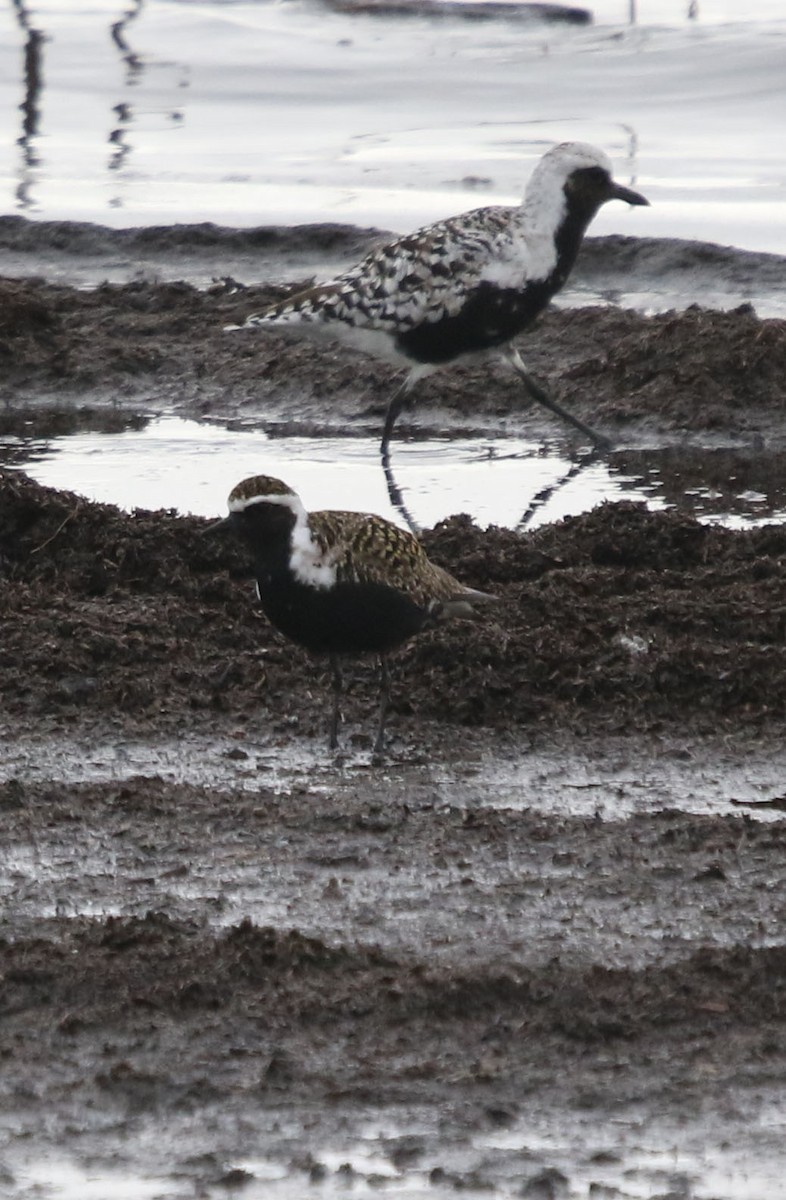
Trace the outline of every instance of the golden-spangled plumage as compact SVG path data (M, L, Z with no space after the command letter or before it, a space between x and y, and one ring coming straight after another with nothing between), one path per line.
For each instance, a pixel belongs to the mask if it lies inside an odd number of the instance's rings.
M435 603L444 603L479 594L461 584L446 570L430 562L420 541L411 533L376 515L337 510L324 510L308 514L308 525L314 539L335 566L337 582L381 584L399 590L424 608Z

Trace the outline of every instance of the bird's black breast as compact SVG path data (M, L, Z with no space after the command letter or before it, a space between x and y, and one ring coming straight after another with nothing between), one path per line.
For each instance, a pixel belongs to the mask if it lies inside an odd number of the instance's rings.
M522 289L504 288L485 282L468 292L466 302L457 314L429 322L424 322L412 329L402 332L396 339L397 348L411 359L423 363L445 363L462 355L494 348L505 343L522 331L531 323L562 284L555 274L547 280L529 284Z
M261 605L270 622L288 638L315 653L359 654L364 653L385 653L419 632L428 621L428 611L397 590L379 584L339 583L330 588L317 588L300 583L290 572L260 573L257 581Z

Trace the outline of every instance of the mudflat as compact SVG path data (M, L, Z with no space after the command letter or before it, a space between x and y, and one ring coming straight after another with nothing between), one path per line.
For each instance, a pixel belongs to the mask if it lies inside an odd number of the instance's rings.
M430 556L468 584L496 593L499 603L475 619L437 626L397 655L388 755L371 760L377 685L371 663L351 667L339 755L326 750L326 666L281 640L256 608L244 550L174 511L130 513L40 486L10 464L0 470L0 803L3 912L0 934L0 1107L8 1140L0 1184L12 1196L55 1185L59 1162L94 1178L137 1180L140 1195L243 1195L732 1196L746 1177L782 1196L784 1149L778 1115L786 1072L785 827L786 527L771 525L736 531L624 502L530 532L478 528L459 514L422 535ZM234 340L221 329L290 287L140 279L83 288L30 275L0 280L1 429L24 434L121 425L165 408L282 428L378 427L392 378L388 369L334 346L323 351L276 336ZM773 488L782 477L786 325L746 306L730 311L696 308L650 316L603 306L550 311L521 348L554 393L603 430L651 429L670 437L724 432L748 441L752 472L764 446ZM427 381L409 429L542 422L502 370L467 366Z

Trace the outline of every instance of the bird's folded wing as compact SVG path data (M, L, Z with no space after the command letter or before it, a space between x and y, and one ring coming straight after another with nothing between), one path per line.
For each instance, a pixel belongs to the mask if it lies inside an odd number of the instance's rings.
M384 519L373 515L332 510L310 513L309 523L314 540L320 545L327 561L336 569L336 582L377 584L398 590L425 607L435 600L448 601L468 591L446 571L430 562L420 542L414 535Z
M307 288L252 319L251 323L277 323L292 318L327 322L337 320L394 333L406 328L456 315L467 301L468 294L485 279L501 286L522 287L527 274L525 241L511 236L511 215L516 209L499 206L482 208L438 223L375 249L358 264L329 282Z

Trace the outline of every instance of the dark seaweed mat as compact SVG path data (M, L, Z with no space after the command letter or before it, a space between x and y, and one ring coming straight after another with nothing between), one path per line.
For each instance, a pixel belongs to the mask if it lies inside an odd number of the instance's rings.
M391 368L337 345L315 356L311 345L276 334L227 334L223 329L301 285L248 287L223 279L204 292L184 282L108 284L84 291L35 279L0 279L0 397L16 410L46 394L62 403L70 396L146 404L152 394L183 411L204 414L234 405L279 419L274 405L297 398L299 420L324 421L326 411L342 418L385 411L391 380ZM646 317L631 311L600 307L547 311L519 341L528 363L558 398L613 430L633 422L692 431L759 431L786 410L786 320L760 320L749 305L727 313L698 307ZM518 415L527 404L512 372L498 365L468 363L434 375L419 388L416 409L439 402L467 417ZM4 425L13 428L6 412Z
M524 535L501 529L480 530L466 517L454 517L423 536L429 554L467 583L496 593L501 601L475 620L447 623L409 644L400 654L395 704L399 714L504 729L536 724L640 730L675 720L703 730L783 716L786 699L786 530L775 525L742 532L703 526L685 515L649 512L641 505L620 502ZM77 715L106 711L178 717L211 706L257 720L264 714L284 723L294 716L317 727L323 718L324 696L314 685L315 663L272 631L255 606L244 552L220 535L203 535L207 522L163 511L126 513L35 484L21 472L0 471L0 683L6 713L18 716L55 711Z
M728 312L708 310L695 305L680 313L670 312L648 317L609 313L603 348L567 370L563 386L585 392L589 387L603 399L598 409L620 422L656 413L670 424L689 430L727 430L731 421L744 426L747 412L786 406L786 320L760 320L750 304Z

